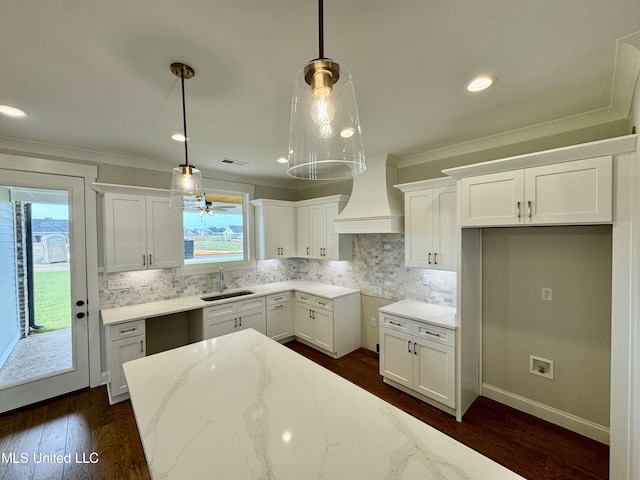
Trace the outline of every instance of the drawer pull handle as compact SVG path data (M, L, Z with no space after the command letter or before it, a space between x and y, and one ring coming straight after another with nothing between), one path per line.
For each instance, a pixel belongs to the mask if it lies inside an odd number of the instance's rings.
M152 265L152 254L149 254L149 265Z
M146 266L146 255L143 255L143 266Z
M272 300L279 301L283 299L283 297L282 297L277 297Z
M285 306L282 304L278 304L280 305L277 305L273 308L278 309L282 308Z
M389 323L396 326L401 327L402 327L404 326L400 323L389 320L388 323Z
M237 323L237 318L234 318L234 328L237 328L238 324Z
M325 306L326 306L326 303L318 301L317 303L320 305Z
M141 353L144 352L143 340L140 340L140 351Z
M411 353L411 342L409 339L408 344L408 353Z
M241 317L237 317L239 318L239 325L241 328L242 324L242 320Z
M131 327L131 328L120 330L119 334L123 334L135 332L137 329L137 327Z
M436 333L428 331L425 331L426 334L431 335L436 337L440 337L441 336L440 333Z

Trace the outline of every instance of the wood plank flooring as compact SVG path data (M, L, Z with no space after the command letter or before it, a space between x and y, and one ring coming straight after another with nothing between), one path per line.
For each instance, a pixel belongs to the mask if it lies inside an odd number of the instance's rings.
M105 386L93 389L87 389L0 416L0 456L0 480L58 479L133 480L150 478L131 407L128 401L109 407ZM378 373L378 355L363 348L338 360L333 359L293 340L288 347L360 386L531 480L566 480L571 479L592 480L608 478L608 447L599 443L482 397L478 399L465 415L463 424L456 422L454 418L383 383ZM70 463L35 462L33 456L71 454ZM27 454L29 460L22 464L20 454ZM483 479L482 472L478 472L478 479ZM13 453L15 462L8 458Z

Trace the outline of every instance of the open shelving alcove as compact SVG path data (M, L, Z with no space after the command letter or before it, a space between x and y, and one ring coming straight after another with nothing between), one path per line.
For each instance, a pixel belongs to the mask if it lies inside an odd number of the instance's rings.
M609 432L610 458L610 478L631 478L640 427L634 408L638 401L636 387L639 376L637 357L639 353L639 285L638 278L640 271L639 249L640 243L640 174L636 154L638 148L636 134L610 139L445 170L442 172L458 180L459 228L458 244L459 256L458 271L458 317L461 347L457 358L461 387L458 393L458 402L463 413L482 390L482 302L483 296L482 237L483 227L508 225L503 221L497 220L494 226L488 221L474 219L464 213L465 202L469 202L469 190L463 191L468 179L501 175L510 171L551 167L557 164L609 157L612 163L609 193L605 183L596 185L594 194L610 196L609 219L599 217L594 220L542 221L541 225L611 224L612 233L611 286L611 367ZM529 210L537 205L514 198L512 218L526 229L525 222L533 225ZM518 188L511 185L503 191L511 193Z

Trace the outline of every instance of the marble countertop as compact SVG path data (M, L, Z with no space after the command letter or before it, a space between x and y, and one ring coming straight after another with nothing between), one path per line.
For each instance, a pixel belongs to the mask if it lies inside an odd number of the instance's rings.
M293 280L268 284L248 286L242 288L227 290L223 293L229 293L239 290L251 290L254 294L212 301L205 301L201 298L217 293L212 293L127 306L105 309L100 312L102 321L105 326L135 320L143 319L175 313L192 310L229 302L277 293L294 290L330 299L334 299L342 296L360 292L359 290L315 282Z
M400 316L411 319L430 323L453 329L457 329L456 316L456 309L454 308L405 299L379 308L379 311L394 315Z
M254 330L246 330L128 362L124 367L136 420L152 479L278 479L282 480L386 478L407 479L521 479L521 477L433 428Z

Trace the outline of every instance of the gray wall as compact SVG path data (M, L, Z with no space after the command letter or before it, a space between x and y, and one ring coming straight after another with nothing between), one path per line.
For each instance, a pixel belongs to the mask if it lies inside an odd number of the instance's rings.
M611 299L611 225L596 226L497 228L483 230L483 313L483 349L482 374L484 383L605 426L609 426ZM529 373L529 354L555 361L555 380L550 380ZM552 302L541 300L541 287L553 288Z

